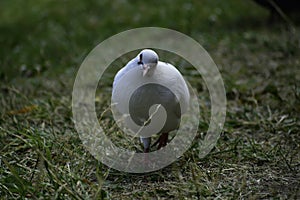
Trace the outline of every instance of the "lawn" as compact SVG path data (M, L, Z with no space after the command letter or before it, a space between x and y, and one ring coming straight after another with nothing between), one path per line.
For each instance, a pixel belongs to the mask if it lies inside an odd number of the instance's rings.
M300 193L300 27L298 22L268 24L268 12L251 1L233 0L224 1L218 0L188 0L144 1L122 0L113 1L73 0L30 0L26 1L12 0L1 0L0 5L0 166L0 199L41 199L204 199L300 199ZM205 158L199 158L199 141L206 132L209 124L210 114L209 92L200 75L194 73L189 63L176 56L161 51L159 55L178 67L197 91L199 99L201 113L197 137L188 151L175 162L161 170L145 174L130 174L112 169L95 159L83 145L75 128L72 117L72 87L78 70L85 57L100 42L117 33L134 28L148 26L164 27L179 31L195 39L206 49L220 70L225 86L227 98L227 116L223 131L214 149ZM98 117L111 140L125 148L140 150L139 141L128 142L122 133L114 127L109 109L112 79L115 72L129 61L133 54L126 55L112 63L112 70L106 72L104 81L99 84L95 101Z

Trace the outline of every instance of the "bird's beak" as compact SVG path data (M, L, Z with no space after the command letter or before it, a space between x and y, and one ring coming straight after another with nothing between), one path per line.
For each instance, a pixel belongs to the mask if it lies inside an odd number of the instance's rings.
M150 68L150 66L145 64L143 66L143 77L146 75Z

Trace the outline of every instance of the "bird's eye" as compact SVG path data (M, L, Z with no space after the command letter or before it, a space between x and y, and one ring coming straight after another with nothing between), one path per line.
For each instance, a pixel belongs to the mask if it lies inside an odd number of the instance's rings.
M142 60L143 56L142 52L139 57L140 59L138 63L138 65L139 65L143 64Z
M140 61L142 61L143 56L142 52L139 57L140 57Z

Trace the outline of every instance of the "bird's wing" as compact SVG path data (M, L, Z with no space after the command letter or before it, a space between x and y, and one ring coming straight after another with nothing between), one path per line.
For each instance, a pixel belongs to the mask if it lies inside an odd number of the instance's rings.
M133 59L130 61L122 68L118 71L114 78L113 84L113 88L115 88L115 85L118 83L122 76L131 69L135 67L138 67L138 65L135 57L134 59Z
M179 71L171 64L163 62L158 62L158 67L156 71L160 74L157 81L166 84L164 85L168 85L169 89L174 92L176 96L179 101L181 107L181 112L182 114L186 112L189 104L190 99L190 95L189 90L185 81L183 77Z

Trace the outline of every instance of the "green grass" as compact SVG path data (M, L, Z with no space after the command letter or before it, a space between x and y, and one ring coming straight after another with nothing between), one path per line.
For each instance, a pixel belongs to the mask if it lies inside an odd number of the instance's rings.
M299 25L294 25L291 29L282 24L267 25L268 13L250 1L231 0L173 1L114 1L70 0L62 1L46 0L36 1L2 0L0 4L0 144L0 199L34 198L75 199L216 199L256 199L260 198L293 199L300 199L300 134L300 52ZM84 148L72 122L71 103L72 86L78 69L84 58L93 47L108 37L121 31L142 26L159 26L175 29L191 36L201 43L208 51L220 69L225 84L228 103L225 127L215 148L203 159L198 158L197 142L206 131L209 121L209 94L201 78L194 74L187 62L163 52L161 56L180 66L186 78L197 89L202 114L199 129L199 137L188 151L177 161L162 170L142 175L124 173L109 168L98 161ZM119 145L140 150L139 141L122 143L124 136L112 124L110 112L102 114L109 104L113 72L107 72L103 83L100 83L98 93L100 97L96 102L97 111L103 118L101 123L111 139ZM125 64L130 57L126 56L114 62L113 66L119 68Z

